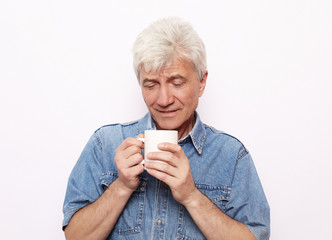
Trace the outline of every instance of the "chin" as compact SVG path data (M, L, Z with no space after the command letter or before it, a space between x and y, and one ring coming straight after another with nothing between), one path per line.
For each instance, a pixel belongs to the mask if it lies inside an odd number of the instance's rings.
M161 122L156 122L156 123L160 130L177 130L179 127L179 123L173 123L170 121L159 121Z

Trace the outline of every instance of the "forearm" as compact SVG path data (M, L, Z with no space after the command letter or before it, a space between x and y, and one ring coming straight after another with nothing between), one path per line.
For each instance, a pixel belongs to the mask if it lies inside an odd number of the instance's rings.
M131 194L123 190L118 181L116 180L109 187L96 201L76 212L73 216L65 230L66 239L105 239L109 235L117 221Z
M224 213L218 208L204 195L197 190L195 196L191 202L185 205L188 211L198 227L202 232L206 238L212 240L212 239L223 240L231 239L236 240L255 240L255 237L247 227L247 226L231 218Z

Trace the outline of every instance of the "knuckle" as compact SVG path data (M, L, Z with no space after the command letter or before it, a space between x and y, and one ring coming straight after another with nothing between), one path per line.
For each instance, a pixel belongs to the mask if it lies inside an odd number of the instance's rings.
M118 147L115 151L115 154L118 155L121 151Z
M136 146L131 146L129 150L130 151L132 156L137 154L140 153L140 148Z
M182 150L181 146L180 145L176 145L175 150L178 152Z
M116 163L120 162L120 157L117 153L114 159L114 160Z
M130 145L131 143L131 138L126 138L124 141L124 142L126 145Z
M135 145L134 147L134 151L138 153L139 153L141 152L141 148Z
M136 153L134 156L135 159L139 160L143 159L143 157L140 153Z

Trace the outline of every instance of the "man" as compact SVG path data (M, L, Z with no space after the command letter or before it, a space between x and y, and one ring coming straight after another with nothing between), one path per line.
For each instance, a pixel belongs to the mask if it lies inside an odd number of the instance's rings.
M64 217L63 226L67 239L245 239L269 239L269 207L250 155L244 146L235 138L202 123L196 111L199 99L204 91L208 74L206 67L206 57L204 44L189 24L177 18L166 18L152 24L138 36L133 49L135 70L149 113L140 120L124 124L115 124L102 127L93 134L83 151L69 178L64 205ZM150 152L149 159L160 160L169 163L149 162L145 164L146 172L141 164L143 144L137 137L142 137L145 129L170 129L178 131L179 139L178 144L163 143L158 147L165 152Z

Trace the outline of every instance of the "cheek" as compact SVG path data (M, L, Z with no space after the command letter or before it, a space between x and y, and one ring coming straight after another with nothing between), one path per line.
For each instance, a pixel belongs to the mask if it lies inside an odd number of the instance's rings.
M198 95L198 91L197 93L196 89L190 89L189 91L181 92L180 91L178 95L177 93L177 98L183 103L181 104L187 105L187 106L196 104L196 102L199 96Z
M142 91L142 95L145 102L148 106L153 104L154 103L156 98L155 96L156 95L150 92L149 93Z

